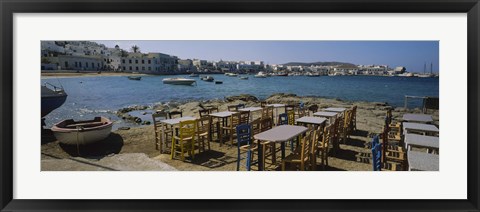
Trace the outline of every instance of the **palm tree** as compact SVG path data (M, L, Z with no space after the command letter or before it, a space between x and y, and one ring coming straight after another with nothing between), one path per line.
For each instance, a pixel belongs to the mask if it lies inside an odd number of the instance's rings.
M131 50L135 53L140 52L140 48L136 45L133 45L131 48Z
M122 49L120 51L121 57L127 57L128 56L128 52Z

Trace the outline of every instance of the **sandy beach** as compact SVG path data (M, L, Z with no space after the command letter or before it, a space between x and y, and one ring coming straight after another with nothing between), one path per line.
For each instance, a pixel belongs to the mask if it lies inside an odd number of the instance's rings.
M42 171L57 170L66 170L70 171L83 170L139 170L135 166L145 167L141 170L169 171L174 170L207 171L236 171L237 146L221 145L215 142L211 142L211 149L207 151L196 154L194 159L189 158L184 162L177 159L171 160L169 154L161 154L155 148L154 130L152 125L145 125L124 130L116 130L106 140L90 146L82 146L78 151L76 147L59 144L51 133L46 129L42 135ZM266 99L270 103L277 103L290 104L302 102L306 105L318 105L319 109L330 107L342 107L349 108L354 105L358 106L357 113L357 131L353 133L346 143L340 145L340 151L334 156L329 157L329 165L326 170L337 171L347 170L352 171L372 171L372 166L369 161L359 156L371 153L370 145L371 135L381 133L386 112L390 106L381 102L354 102L314 97L300 97L293 94L275 94ZM181 104L173 103L153 106L152 110L183 110L183 116L190 116L199 117L198 112L202 107L215 106L221 111L227 110L227 106L242 103L247 106L260 106L260 103L256 97L248 95L229 97L224 100L196 101ZM420 109L393 108L393 118L399 121L404 113L421 113ZM427 113L433 116L434 124L438 125L439 115L438 111L431 110ZM274 171L280 168L272 165L266 168ZM125 158L113 160L112 157ZM284 110L279 108L280 112Z

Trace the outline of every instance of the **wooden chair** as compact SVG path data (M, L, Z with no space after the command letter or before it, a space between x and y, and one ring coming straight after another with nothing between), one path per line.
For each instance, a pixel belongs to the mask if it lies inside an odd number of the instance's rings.
M267 101L261 101L260 103L262 108L266 107L267 105Z
M274 109L273 106L267 106L269 107L264 107L262 110L262 119L266 119L269 118L273 120L273 113Z
M258 134L262 132L261 129L262 131L261 124L261 118L256 118L258 119L253 120L250 124L252 128L252 134L254 135Z
M373 170L376 171L386 170L389 171L393 171L402 170L397 168L397 164L398 165L402 166L402 164L394 161L382 161L384 151L383 144L379 142L379 140L378 136L374 136L372 140L372 158ZM407 168L403 166L402 169L404 170Z
M242 103L237 105L237 110L240 109L245 108L245 104Z
M321 143L320 141L317 147L318 149L318 154L319 152L321 158L321 162L323 170L325 170L326 166L328 166L328 153L330 145L331 137L334 133L334 128L333 123L323 129L323 132L321 136Z
M213 106L208 109L209 110L209 114L216 113L220 112L219 111L218 107L215 107Z
M279 114L278 120L277 124L278 122L278 125L288 125L288 115L285 113L281 113L283 114Z
M270 158L271 163L274 164L276 161L276 147L275 142L266 141L262 141L260 145L262 145L262 153L264 165L266 160L266 159ZM271 118L261 118L260 123L261 128L261 132L263 132L269 130L273 128L273 119Z
M183 117L183 112L181 111L172 111L168 113L169 120L170 119Z
M177 136L173 136L172 139L171 160L172 159L177 156L177 153L180 153L181 157L181 160L184 161L185 159L184 153L188 153L190 157L194 158L194 154L196 130L197 125L196 120L188 120L186 121L181 121L179 124L179 135Z
M399 163L402 167L403 170L405 170L407 161L406 156L406 152L403 147L403 145L391 144L389 144L389 127L388 120L386 117L385 122L385 126L382 135L383 142L382 145L382 160L383 164L387 164L388 162L392 162Z
M318 105L314 104L315 105L310 105L308 108L308 109L311 113L312 114L318 112L318 107L319 109Z
M311 145L312 145L310 155L310 170L316 170L317 160L317 155L319 154L318 149L319 149L318 147L321 142L323 133L321 127L317 127L313 129L313 133Z
M238 108L237 105L230 105L228 106L227 107L228 111L234 112L238 112Z
M289 110L288 112L287 110L287 115L288 125L295 125L295 114L294 110ZM290 148L292 152L294 151L295 147L294 142L295 144L295 139L294 139L289 142Z
M211 128L210 122L210 118L209 116L205 116L197 120L197 133L198 149L200 154L200 150L205 151L205 143L207 143L208 150L210 150L210 126Z
M248 111L241 111L239 112L240 114L240 124L248 124L250 120L250 112Z
M296 106L294 105L288 104L290 105L285 105L285 111L288 115L289 111L295 111Z
M252 140L252 129L250 125L248 124L241 124L236 127L237 141L237 171L241 170L240 169L240 163L242 159L246 159L246 167L247 171L250 171L253 158L254 158L254 154L257 149L255 145ZM242 158L241 155L243 154L245 153L247 154L246 158Z
M309 164L311 160L310 159L312 144L312 131L308 131L305 136L301 139L301 146L300 151L289 155L282 160L282 171L286 171L286 165L289 164L298 164L300 169L300 170L304 170L311 164Z
M154 125L155 139L155 146L157 151L158 149L161 154L164 153L164 145L166 150L170 147L167 141L170 141L173 135L173 129L167 125L160 122L162 120L168 119L167 118L167 113L161 111L154 113L153 112L152 117Z
M210 114L210 110L208 109L201 109L203 110L199 110L199 115L201 118L209 115Z
M351 114L352 114L351 110L345 110L343 119L340 121L339 126L339 139L341 139L342 143L345 144L350 134L351 118Z
M333 152L331 153L336 154L337 149L340 149L339 142L339 136L338 129L340 125L341 120L344 120L340 117L334 120L332 127L330 137L332 139L330 139L332 146Z
M351 120L351 126L350 128L351 132L355 132L357 130L356 125L356 119L357 107L355 104L351 109L352 113Z
M235 113L237 114L233 114L227 119L229 119L227 122L227 126L223 126L221 131L226 131L230 141L230 145L233 146L233 141L234 135L236 131L236 127L239 125L241 120L240 113ZM221 135L220 137L221 143L223 140L223 135Z

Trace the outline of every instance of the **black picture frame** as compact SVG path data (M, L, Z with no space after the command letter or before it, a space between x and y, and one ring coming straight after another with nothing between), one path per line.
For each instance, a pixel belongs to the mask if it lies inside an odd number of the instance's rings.
M480 6L477 0L410 0L406 1L396 0L298 0L223 0L144 0L140 1L130 0L69 0L0 0L1 18L1 41L0 46L2 53L0 58L1 70L1 87L0 98L2 102L0 110L1 127L0 132L0 211L66 211L72 209L82 211L188 211L270 211L274 210L291 211L343 211L348 210L369 211L373 210L432 211L479 211L479 132L478 124L479 76L479 20ZM277 13L282 12L293 13L440 13L467 13L468 23L468 151L468 198L464 200L21 200L13 199L13 160L12 156L13 136L13 91L13 17L14 13L86 13L117 13L121 12L150 13L217 13L221 12L236 13ZM455 183L456 179L452 179L449 183Z

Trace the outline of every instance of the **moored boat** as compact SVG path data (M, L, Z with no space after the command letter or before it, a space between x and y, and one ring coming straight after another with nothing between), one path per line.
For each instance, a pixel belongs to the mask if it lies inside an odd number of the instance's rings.
M199 77L199 75L194 73L193 73L188 76L192 77Z
M265 78L268 76L263 72L259 72L259 73L253 76L256 78Z
M248 77L246 76L240 76L239 79L244 80L248 80Z
M223 81L215 81L215 84L223 84Z
M48 83L44 83L46 84L41 86L41 117L43 117L47 115L54 110L63 105L66 100L68 95L67 95L63 89L55 86ZM48 88L47 85L51 86L53 89Z
M209 82L213 82L214 80L214 78L210 76L205 76L201 78L201 80Z
M64 120L54 125L51 129L54 135L59 142L64 144L75 145L82 145L91 144L103 140L109 136L112 130L113 122L108 119L104 117L96 117L91 120L75 121L71 119Z
M162 80L164 84L182 85L191 85L195 83L196 81L194 79L180 78L166 78Z
M128 76L128 79L133 80L141 80L141 77L139 76Z

